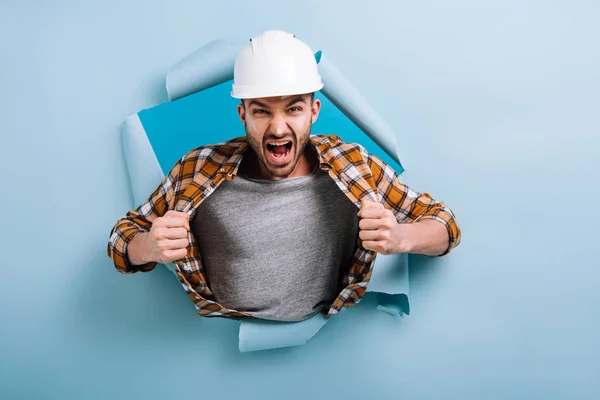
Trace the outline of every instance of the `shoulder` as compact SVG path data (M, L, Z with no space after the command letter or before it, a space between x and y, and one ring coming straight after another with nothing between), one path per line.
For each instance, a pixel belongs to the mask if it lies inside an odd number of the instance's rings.
M183 155L178 162L180 164L186 168L193 167L193 170L198 170L207 163L210 163L216 165L222 165L228 162L233 157L243 151L246 147L248 142L245 136L238 137L219 143L202 145L190 150Z
M357 168L362 175L371 174L379 182L384 178L391 181L399 175L394 168L375 155L369 152L364 146L359 143L353 142L346 142L340 137L336 135L315 135L310 137L317 148L323 159L341 169L346 169L351 164Z
M331 156L350 155L354 155L366 159L371 156L368 152L365 147L358 143L354 142L346 142L339 136L331 134L317 134L315 135L311 135L311 140L315 146L317 146L321 153L332 152Z

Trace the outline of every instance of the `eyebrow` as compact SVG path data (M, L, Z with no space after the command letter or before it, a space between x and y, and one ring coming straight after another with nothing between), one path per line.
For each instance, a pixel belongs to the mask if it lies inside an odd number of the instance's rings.
M267 105L257 100L253 99L248 103L249 107L253 105L264 108L268 109L271 108ZM286 107L289 107L294 104L298 102L304 102L304 97L302 96L297 96L287 103Z
M294 104L298 102L304 102L304 98L303 96L299 96L293 99L288 103L286 107L289 107Z
M248 106L256 105L263 108L269 108L269 106L257 100L254 100L254 99L249 102Z

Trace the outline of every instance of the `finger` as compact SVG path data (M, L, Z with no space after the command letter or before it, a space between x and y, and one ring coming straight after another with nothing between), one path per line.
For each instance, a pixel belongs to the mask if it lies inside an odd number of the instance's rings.
M173 210L169 210L163 215L165 216L184 217L190 216L186 213L181 211Z
M379 219L368 219L362 218L359 222L359 228L362 230L376 230L380 228L381 226L381 220Z
M173 261L184 258L187 254L187 249L177 249L175 250L167 250L163 252L163 255L167 262Z
M383 208L382 204L365 198L365 199L362 200L360 205L360 209L358 213L359 216L362 216L364 210L371 209L378 209Z
M376 219L383 218L385 215L385 209L375 208L366 208L361 210L359 217L363 219Z
M367 197L363 197L363 198L361 201L361 207L381 207L382 205L381 203L374 201Z
M382 249L381 242L375 241L363 241L362 245L365 249L378 252L379 251Z
M189 232L190 228L189 223L190 215L184 212L173 210L168 210L164 215L164 217L168 217L181 218L186 222L184 226Z
M380 231L374 230L360 230L359 235L360 239L364 241L362 242L369 241L375 241L383 239L382 234Z
M189 244L187 238L183 239L169 240L160 245L166 250L171 250L186 249Z
M382 209L384 208L382 204L381 203L368 200L363 202L363 206L368 209Z
M178 239L187 238L188 234L188 232L185 228L179 227L177 228L170 228L164 229L163 238L168 239Z
M183 228L188 229L189 227L188 221L184 217L178 216L166 216L166 213L165 216L161 218L163 226L169 228L176 228L180 227Z

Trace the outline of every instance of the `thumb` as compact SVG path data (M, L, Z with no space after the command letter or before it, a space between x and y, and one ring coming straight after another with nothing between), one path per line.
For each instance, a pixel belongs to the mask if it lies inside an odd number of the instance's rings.
M362 212L363 208L367 208L373 204L374 202L367 197L366 196L362 198L360 202L360 209L357 215L360 217Z
M190 219L190 215L186 213L184 213L183 218L184 216L185 226L186 230L190 231L190 225L189 221Z

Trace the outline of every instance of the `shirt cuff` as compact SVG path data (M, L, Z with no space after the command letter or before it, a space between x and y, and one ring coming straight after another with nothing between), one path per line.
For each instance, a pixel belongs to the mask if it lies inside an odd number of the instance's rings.
M436 210L436 214L427 214L422 216L413 222L417 222L426 219L432 219L437 221L443 224L446 228L448 234L449 240L448 246L443 253L440 254L436 257L441 257L446 255L450 253L455 247L457 247L461 240L461 233L454 216L451 212L443 210Z
M135 227L128 227L113 234L108 249L108 256L112 259L117 270L123 273L148 272L154 269L157 264L156 262L150 262L139 265L135 265L130 262L128 256L128 248L129 244L138 233L146 232Z

